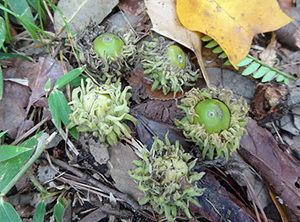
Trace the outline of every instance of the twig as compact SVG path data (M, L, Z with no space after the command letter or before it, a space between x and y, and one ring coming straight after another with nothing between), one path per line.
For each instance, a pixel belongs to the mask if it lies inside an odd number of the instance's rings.
M39 127L49 120L50 120L50 117L46 117L46 118L33 127L28 131L19 137L13 142L12 141L11 145L15 145L19 143L21 141L26 138L31 134L36 131Z
M63 161L53 158L55 157L50 156L52 162L61 167L73 173L73 174L95 186L96 187L100 188L104 192L108 194L112 193L112 194L118 198L123 200L130 205L133 209L137 210L139 209L139 205L132 199L127 195L117 191L105 185L94 179L90 176L73 167L72 167Z
M256 207L255 208L255 203L257 204L258 208L259 208L262 215L262 217L265 222L268 222L268 220L259 201L252 187L252 185L251 185L246 177L247 176L244 176L244 180L246 185L249 190L249 192L253 200L256 213L257 213L258 213ZM257 214L257 218L259 221L260 222L260 218L258 214Z

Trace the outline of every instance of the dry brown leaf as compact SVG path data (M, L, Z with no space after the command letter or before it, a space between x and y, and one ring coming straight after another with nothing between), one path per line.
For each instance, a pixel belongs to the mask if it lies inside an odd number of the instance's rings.
M180 22L176 13L176 9L175 0L145 0L145 4L153 25L153 30L158 33L171 39L188 48L194 52L197 58L203 76L205 80L208 87L211 87L211 85L208 74L206 72L201 53L202 48L201 35L195 32L193 32L185 28Z
M3 97L0 103L0 130L7 131L11 138L16 138L19 128L22 124L26 118L26 114L25 107L27 106L30 95L30 88L10 81L4 81L4 88ZM6 70L3 70L4 80L6 77Z
M256 169L273 188L278 196L291 210L296 217L300 218L300 168L299 163L290 155L282 151L277 144L270 132L257 125L257 122L251 119L248 123L246 127L248 134L244 134L240 143L239 154L250 164Z
M272 67L275 63L276 65L276 58L277 54L275 48L277 42L274 33L272 33L272 37L271 41L265 50L260 53L259 56L260 60L266 64Z
M110 160L108 166L109 167L111 171L111 175L115 183L116 188L122 192L127 194L136 200L141 199L144 197L144 193L137 188L137 184L135 180L131 177L129 176L128 171L129 170L134 170L138 167L131 162L134 160L139 160L138 156L136 155L129 145L124 145L120 142L117 146L109 147L108 151L109 151Z
M60 62L52 58L48 58L40 57L38 63L31 63L27 62L24 64L27 70L24 70L30 73L29 78L29 87L31 88L32 92L27 109L27 111L29 110L30 106L37 102L38 101L45 95L45 91L44 87L46 83L50 78L51 82L51 87L53 87L55 82L61 77L63 76L63 70L62 66ZM71 70L70 66L67 66L67 67L69 71Z

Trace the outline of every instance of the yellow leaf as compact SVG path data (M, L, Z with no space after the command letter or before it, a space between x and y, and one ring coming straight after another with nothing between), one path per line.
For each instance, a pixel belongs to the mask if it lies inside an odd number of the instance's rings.
M278 29L293 20L282 12L276 0L253 0L249 1L237 0L177 0L177 13L181 23L190 30L194 31L198 31L210 36L223 48L232 64L236 64L240 61L245 58L249 51L253 36L259 33L272 31Z
M208 87L211 87L211 84L203 62L201 50L202 48L201 37L202 37L200 33L193 32L185 28L179 21L178 17L176 13L176 7L175 0L145 0L145 4L148 13L151 19L153 26L153 30L158 33L177 42L190 49L194 52L196 56L203 76L205 80Z

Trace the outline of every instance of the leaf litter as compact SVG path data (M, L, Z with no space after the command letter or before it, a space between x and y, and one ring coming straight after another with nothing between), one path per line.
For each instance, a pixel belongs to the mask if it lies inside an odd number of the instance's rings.
M265 215L255 215L256 207L251 201L261 205L266 209L277 210L269 205L270 198L268 195L273 193L291 210L291 214L278 210L281 217L285 214L299 217L299 163L289 154L278 147L279 141L278 134L274 136L251 120L247 126L248 134L243 137L239 153L248 163L236 163L237 159L223 163L215 162L212 166L207 162L199 163L197 167L205 169L206 175L198 185L206 188L204 195L196 200L204 207L199 208L191 203L190 212L200 214L207 220L212 221L228 220L235 221L257 221L260 216L264 219ZM121 219L122 214L142 220L155 221L155 218L137 204L136 200L143 196L137 188L136 183L127 173L129 169L133 169L132 160L138 159L132 149L133 143L129 141L124 141L117 146L109 148L109 152L99 149L97 154L97 143L93 144L93 151L79 142L73 141L81 152L81 157L76 163L70 162L66 154L68 150L63 143L58 144L54 148L47 148L47 155L43 155L37 165L42 163L46 164L45 169L50 166L46 160L52 160L52 164L58 166L65 171L65 175L55 179L51 173L51 181L48 185L55 190L64 189L77 200L82 203L88 202L93 206L76 205L73 209L73 213L82 221L100 220L108 217L112 220ZM18 60L12 62L11 67L4 70L4 94L0 104L0 130L7 130L11 138L16 138L19 131L25 131L35 124L28 116L32 111L31 107L47 107L45 96L44 86L50 78L52 86L64 73L60 62L51 58L39 57L38 63L26 62ZM138 120L136 127L131 126L133 138L138 138L150 148L153 136L163 137L169 130L170 140L180 140L186 150L193 152L194 146L185 141L180 131L174 127L174 121L181 118L182 114L176 106L180 101L181 95L176 99L165 97L161 91L151 92L151 85L144 78L141 70L135 69L126 80L133 88L133 100L132 113ZM205 69L205 63L201 62L201 42L198 35L181 27L178 18L174 18L174 1L157 1L149 0L145 2L153 27L153 31L172 39L196 53L201 69ZM205 81L197 82L196 86L201 87L212 84L236 90L235 94L243 95L249 101L253 100L255 81L251 80L248 86L243 89L236 89L238 85L243 85L248 79L239 78L233 72L229 72L221 67L214 68L204 75ZM127 13L136 16L132 28L141 31L148 31L150 22L145 20L144 16L139 15L145 11L142 1L121 1L118 7L126 13L114 19L126 19ZM252 176L262 177L271 188L261 191L244 171L249 168ZM281 62L289 65L282 69L293 69L294 74L298 74L297 64L293 65L286 61ZM71 18L81 9L72 5ZM269 51L271 46L278 49L278 43L272 42L265 52ZM133 211L123 211L123 204L131 207ZM278 111L274 105L272 109L272 115L276 116ZM20 130L20 125L25 122L29 122L28 126ZM266 103L272 105L272 98L264 98ZM300 94L296 91L289 91L295 98ZM163 10L170 10L169 3L172 7L173 15ZM243 175L249 179L250 185L243 180ZM104 12L108 14L115 6L112 6ZM25 79L22 84L16 82L16 79ZM72 212L66 212L66 217L71 218ZM290 137L289 129L284 129L285 133ZM98 168L95 168L91 161L97 162ZM268 196L268 201L264 200L262 193ZM272 61L277 52L272 50ZM98 209L89 214L89 211L94 207ZM260 111L266 111L268 107L263 106ZM89 22L89 15L82 21ZM271 213L267 215L268 219L272 217ZM76 34L77 28L71 30ZM108 166L110 170L106 170L104 165ZM78 212L87 211L84 215ZM269 54L265 60L271 59ZM293 58L293 63L299 61ZM295 101L294 106L300 106ZM252 186L255 192L250 192ZM75 188L76 192L72 191L71 187ZM293 52L285 50L291 55ZM296 111L291 115L298 115ZM297 220L293 216L291 221ZM90 158L93 153L95 158ZM258 195L259 203L255 196ZM217 78L211 78L214 74ZM297 125L297 121L291 124ZM178 27L173 28L175 23ZM100 193L98 187L102 189Z

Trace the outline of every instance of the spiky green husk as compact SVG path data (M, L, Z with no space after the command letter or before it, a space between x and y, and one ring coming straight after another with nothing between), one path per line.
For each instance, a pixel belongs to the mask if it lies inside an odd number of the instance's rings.
M136 38L134 34L131 30L114 26L107 24L106 26L98 25L92 23L83 31L77 34L75 38L74 45L78 51L80 60L83 64L87 64L87 68L92 76L99 81L103 83L109 79L111 82L115 82L120 77L122 77L132 69L137 58L137 49L135 43ZM114 58L110 56L105 58L101 58L98 54L93 48L93 43L94 39L100 35L106 33L110 33L116 35L121 38L124 43L120 53Z
M192 141L198 145L204 159L206 154L208 151L210 159L221 157L228 159L229 155L239 147L239 144L242 134L247 132L244 127L246 125L248 118L247 119L248 108L246 102L242 105L242 98L239 100L234 99L231 90L212 88L210 89L206 88L202 89L194 88L187 92L185 98L181 100L182 103L179 107L183 109L186 115L187 116L180 120L176 120L176 125L181 129L182 129L185 136L188 140ZM197 104L206 99L217 99L224 103L229 109L231 115L229 128L227 130L223 130L219 133L207 133L203 125L197 124L193 124L193 120L196 115L195 108Z
M128 120L135 123L136 119L132 117L129 113L128 101L131 95L128 91L131 88L128 86L121 92L121 84L118 80L115 84L103 84L98 86L93 83L91 79L87 79L86 87L82 80L81 86L72 91L72 100L69 104L72 111L70 118L71 122L68 127L71 128L76 126L79 132L90 133L94 136L97 136L104 145L117 145L118 141L124 137L131 138L130 130L124 121Z
M186 56L186 64L185 68L180 70L177 66L173 66L169 64L168 60L167 51L168 46L173 45L175 42L167 41L161 37L159 38L154 38L150 41L144 41L140 51L142 61L142 65L145 74L149 74L150 77L153 81L152 90L158 89L162 89L163 93L166 94L171 91L173 91L175 96L177 92L183 92L183 86L191 86L195 84L193 84L200 76L199 70L193 70L191 64L187 55Z
M184 152L178 141L177 140L175 145L171 145L166 134L165 143L157 138L154 138L154 142L150 151L150 153L145 147L142 152L142 160L133 162L139 167L134 171L129 173L132 177L138 181L138 188L146 193L143 199L139 201L141 205L148 203L148 202L153 206L154 210L160 214L165 213L166 218L171 222L177 215L177 210L182 209L190 219L191 217L188 207L190 202L200 206L198 202L191 197L202 195L203 190L192 184L196 181L200 180L204 174L202 171L202 173L192 172L192 168L195 166L196 160L191 161L191 155Z

